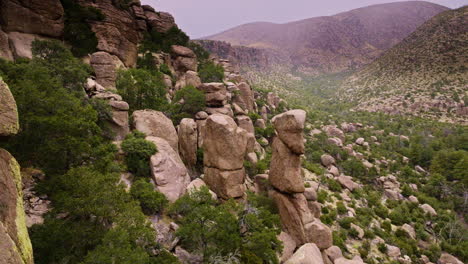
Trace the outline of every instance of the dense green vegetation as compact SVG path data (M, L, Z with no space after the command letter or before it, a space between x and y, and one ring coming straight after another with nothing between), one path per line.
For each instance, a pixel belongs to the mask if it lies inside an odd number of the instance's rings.
M199 76L204 83L215 82L222 82L224 78L224 70L222 66L220 65L216 65L212 62L211 61L200 65L199 72Z
M147 109L161 110L166 108L168 104L167 98L165 96L167 92L166 87L163 81L161 73L144 69L128 69L130 70L120 71L118 77L116 84L117 90L122 96L123 100L129 104L131 113L136 110Z
M250 193L245 204L230 201L221 204L217 201L213 200L207 188L203 187L199 190L183 196L170 207L170 214L177 218L180 226L176 233L181 240L183 246L188 250L202 256L205 263L214 263L215 261L239 263L279 263L276 254L283 248L276 236L280 233L279 222L279 217L271 212L271 206L268 201Z
M138 131L134 131L133 133L128 135L122 143L121 147L125 154L125 161L127 166L127 170L133 174L138 177L149 177L150 173L150 169L149 160L151 156L157 153L157 149L156 145L152 142L145 140L146 135Z
M188 46L190 38L181 30L177 27L173 27L167 31L163 33L153 30L145 35L145 37L139 48L140 53L153 52L161 52L161 51L169 53L171 50L171 46L173 45Z
M90 73L89 68L73 57L70 51L58 42L35 41L33 45L34 59L14 62L0 61L0 75L8 84L17 102L21 125L20 133L2 145L16 156L24 167L30 166L42 169L46 172L47 180L37 186L36 191L47 195L53 204L53 209L46 215L44 224L35 226L30 229L30 235L33 243L35 263L157 263L156 259L163 261L169 257L155 254L155 231L149 226L143 211L161 210L164 206L164 200L159 194L159 204L147 203L148 192L145 186L135 189L133 193L134 198L118 184L121 166L115 162L117 149L113 144L102 136L102 131L98 124L98 112L84 95L82 85Z

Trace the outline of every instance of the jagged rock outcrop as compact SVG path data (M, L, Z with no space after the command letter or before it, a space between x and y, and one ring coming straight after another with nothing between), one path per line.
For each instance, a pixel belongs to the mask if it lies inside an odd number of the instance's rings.
M8 136L13 135L17 133L19 129L19 125L18 114L15 100L8 87L6 83L0 78L0 136Z
M10 47L9 38L7 34L1 29L1 25L0 28L0 57L2 58L10 61L14 59L13 54Z
M172 47L171 45L171 53L173 60L173 64L174 68L178 74L180 76L189 71L197 72L198 64L197 58L194 52L190 49L189 48L177 45L173 45Z
M231 117L219 114L215 114L208 117L202 131L204 155L204 169L205 175L204 180L209 187L220 197L224 199L235 198L243 196L245 191L244 180L245 180L244 157L247 151L249 138L249 133L237 125Z
M302 110L292 110L285 113L275 116L272 121L278 135L273 141L272 149L273 150L269 176L270 181L273 187L283 192L292 193L300 193L304 192L304 185L301 173L301 166L300 155L304 153L304 145L302 133L304 126L306 113Z
M227 99L227 90L226 86L222 83L203 83L196 88L201 91L205 94L206 105L210 107L222 107L226 105Z
M236 86L239 92L237 96L236 94L233 99L233 102L248 112L250 112L254 111L255 102L254 99L253 92L249 84L245 82L242 82Z
M64 27L64 10L59 0L4 0L0 2L0 18L3 30L10 32L18 32L43 35L53 37L58 37L62 35Z
M104 20L100 21L95 21L89 22L93 31L96 35L98 41L97 50L106 52L117 57L123 62L125 66L130 67L136 65L137 55L137 45L142 39L143 35L143 31L146 31L146 28L142 28L143 23L138 23L139 18L143 17L137 15L143 11L136 4L136 7L127 9L117 7L113 4L114 0L88 1L90 0L79 0L78 2L84 6L91 6L99 9L104 14Z
M156 12L152 7L147 5L143 5L142 7L144 11L144 14L150 27L158 32L162 33L166 32L173 27L177 26L175 23L174 17L170 14L166 12Z
M190 177L186 168L179 155L165 139L159 137L149 136L145 139L152 142L156 145L158 151L150 159L151 176L155 183L157 190L164 194L168 199L169 201L174 202L185 193L186 189L190 182Z
M140 110L133 112L132 116L133 124L134 128L148 136L164 138L177 153L178 151L178 135L176 130L171 120L168 118L161 112L153 110Z
M106 89L115 90L115 83L117 76L118 69L125 67L122 61L116 56L103 51L99 51L92 54L90 58L90 63L94 70L96 75L96 81L100 84Z

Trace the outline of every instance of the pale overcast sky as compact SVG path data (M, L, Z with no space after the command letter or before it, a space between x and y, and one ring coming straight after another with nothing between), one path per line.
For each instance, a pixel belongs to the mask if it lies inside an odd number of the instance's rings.
M158 11L165 11L173 14L179 27L187 33L191 38L197 38L211 35L242 24L261 21L281 23L313 17L330 15L349 10L370 5L391 2L395 2L395 0L140 0L144 4L148 4L152 6ZM429 0L432 2L454 8L468 4L468 0Z

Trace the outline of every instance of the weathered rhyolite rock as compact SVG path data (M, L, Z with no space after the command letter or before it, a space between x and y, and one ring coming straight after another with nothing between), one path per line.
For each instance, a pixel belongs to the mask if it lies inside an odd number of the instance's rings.
M278 240L280 240L283 244L283 249L280 256L280 262L282 263L288 260L293 254L296 247L296 243L288 233L282 232L278 236Z
M0 149L0 185L2 189L0 193L0 202L1 206L0 215L0 264L33 264L33 259L32 247L27 230L25 216L22 193L22 182L19 165L15 159L4 149Z
M190 177L186 168L179 155L165 139L157 137L150 136L145 139L152 142L156 145L158 152L152 156L151 155L150 161L151 175L157 187L157 189L167 197L169 201L173 202L185 193L186 189L190 182Z
M205 175L204 180L209 187L220 197L224 199L235 198L243 196L245 189L244 185L245 171L243 166L245 154L247 153L249 145L249 133L238 126L231 117L219 114L215 114L208 117L202 131L204 155L204 167Z
M278 136L274 138L272 146L273 152L270 167L269 179L273 187L283 192L292 193L301 193L305 191L301 171L301 166L300 155L304 153L304 144L302 132L305 121L305 111L301 110L292 110L285 113L278 115L273 118L272 122L277 132Z
M222 83L203 83L197 87L198 90L203 91L205 95L206 105L212 107L221 107L226 104L227 100L227 91L226 86Z
M269 191L269 195L274 201L278 208L283 228L283 230L289 234L293 238L297 245L303 245L309 241L305 227L306 224L311 223L314 219L308 207L307 201L304 195L300 193L294 194L286 194L273 190Z
M197 129L197 125L194 119L186 118L182 119L178 128L179 146L179 151L182 159L188 168L190 173L193 178L194 176L195 167L197 160L197 133L198 133Z
M13 135L17 133L19 129L19 123L16 102L7 85L0 77L0 136L8 136Z
M233 102L234 102L243 109L248 111L249 112L255 111L254 110L254 103L255 103L252 89L251 89L250 85L245 82L241 82L241 83L237 85L237 86L239 93L238 95L234 96Z
M101 51L91 54L90 63L94 70L96 75L96 82L97 82L107 89L114 90L116 89L115 84L117 77L117 73L118 69L125 67L121 60L116 56L110 54L106 52Z
M176 152L178 152L178 135L176 130L171 120L168 118L161 112L153 110L139 110L134 112L133 112L132 116L134 128L148 136L159 137L165 139Z
M293 152L298 155L304 154L304 145L303 132L306 116L306 112L303 110L292 110L273 117L272 122L276 131L277 131L279 137L287 146Z
M308 243L300 247L289 260L284 263L287 264L324 264L323 260L322 255L319 249L316 245L312 243Z

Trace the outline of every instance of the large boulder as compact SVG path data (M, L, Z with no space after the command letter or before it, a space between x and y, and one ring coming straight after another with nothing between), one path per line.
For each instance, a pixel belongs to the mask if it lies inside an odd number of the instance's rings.
M203 135L204 163L205 167L216 168L223 170L238 170L243 168L244 157L246 153L248 142L248 133L237 125L231 117L225 115L215 114L208 117L202 133Z
M269 179L272 186L279 190L283 192L294 193L301 193L305 191L304 183L302 178L301 171L301 161L300 156L292 152L280 138L275 137L273 141L272 148L272 156L271 160L270 167Z
M133 125L135 129L143 133L147 136L159 137L165 139L176 152L178 152L178 135L176 130L171 120L168 118L161 112L153 110L139 110L132 113Z
M130 133L129 122L129 118L128 113L129 107L128 103L123 101L111 100L107 103L111 106L112 119L107 122L111 131L112 135L111 135L115 141L121 141L125 139L126 135Z
M198 90L203 91L205 95L206 105L212 107L221 107L225 105L227 101L227 90L226 86L222 83L203 83L197 87Z
M328 258L332 261L334 261L339 258L343 257L343 256L342 252L340 248L336 246L332 246L327 249L324 250L324 251Z
M96 82L97 82L107 89L114 90L116 89L115 84L117 76L118 69L125 67L121 60L116 56L102 51L91 54L90 63L94 70L96 75Z
M254 110L254 104L255 102L253 92L250 86L250 85L245 82L241 82L241 83L237 85L238 90L239 94L235 96L233 101L239 106L243 109L248 111L249 112L255 111Z
M284 263L287 264L324 264L322 257L322 255L319 249L315 244L311 243L307 243L299 248L289 260Z
M302 132L303 132L306 116L306 112L303 110L292 110L273 117L272 122L276 131L277 131L279 137L287 146L292 152L298 155L304 154L304 141Z
M282 263L286 261L293 255L294 251L296 248L296 243L289 234L285 232L281 232L279 236L278 234L278 240L280 240L283 244L283 248L279 259L280 259L281 264Z
M323 154L321 157L321 162L323 166L328 167L334 164L335 164L336 161L335 160L332 156L327 154Z
M255 134L255 131L253 123L249 116L243 115L238 115L240 116L236 116L235 120L239 127L243 128L245 130L249 133Z
M17 108L15 100L8 87L6 83L0 78L0 136L8 136L13 135L17 133L19 129L19 125Z
M194 119L185 118L181 120L178 130L179 146L179 151L182 159L188 168L190 173L193 178L194 175L195 167L197 160L197 133L198 133L197 129L197 125Z
M269 195L273 200L278 207L279 213L284 231L286 232L293 238L297 245L302 245L308 242L307 233L305 229L305 225L313 221L314 219L308 207L307 200L303 194L286 194L273 190L269 191Z
M243 166L245 154L247 153L249 140L249 133L238 126L231 117L225 115L215 114L207 118L202 134L203 140L205 175L204 179L207 185L219 196L225 199L234 198L242 196L245 189L244 185L245 171Z
M64 10L60 1L60 0L4 0L0 2L0 21L4 30L10 32L15 31L25 33L38 34L53 37L59 37L62 35L64 27Z
M0 149L0 185L2 189L0 193L0 202L1 206L0 215L0 264L33 264L32 246L27 231L23 201L22 186L22 182L19 165L15 159L4 149Z
M342 175L338 177L337 176L337 181L345 188L346 188L351 191L352 191L360 187L361 186L353 181L351 176L348 176Z
M181 76L186 72L189 71L197 72L198 66L198 62L195 53L190 49L186 47L175 45L174 44L171 48L171 54L173 58L173 64L174 68L180 77Z
M305 229L307 233L308 241L316 244L318 248L322 250L331 247L333 242L332 233L331 229L320 221L319 219L315 219L314 221L305 225Z
M173 148L165 139L157 137L150 136L145 139L152 142L156 145L158 151L150 159L151 176L157 186L157 190L164 194L167 197L169 201L173 202L185 193L186 188L190 182L190 177L185 166L177 152Z
M223 170L216 168L204 167L204 180L209 187L220 197L224 199L236 198L244 196L245 191L245 187L244 183L245 179L245 169L243 168L236 170Z
M455 257L447 253L442 253L441 257L439 258L438 263L443 264L462 264L464 263Z

